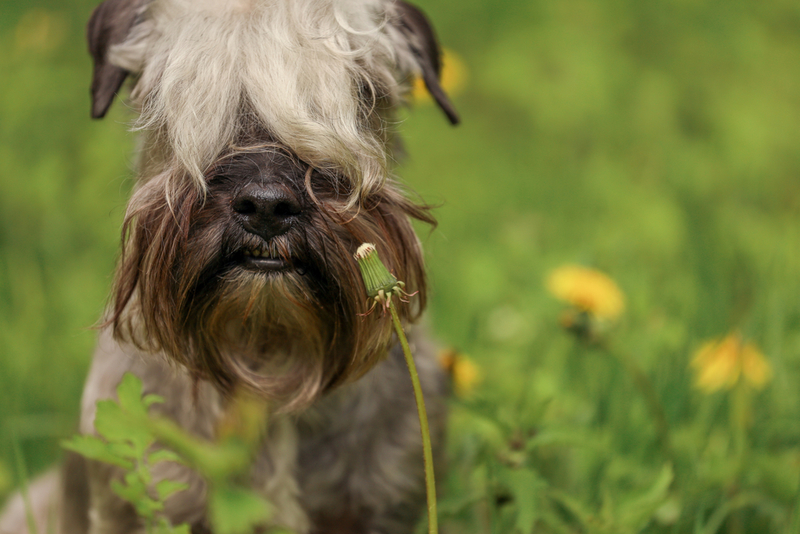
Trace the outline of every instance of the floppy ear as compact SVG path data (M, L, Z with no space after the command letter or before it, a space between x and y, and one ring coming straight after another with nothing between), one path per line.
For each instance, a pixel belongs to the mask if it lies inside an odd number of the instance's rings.
M100 118L104 117L117 93L125 80L129 72L108 62L107 54L110 47L124 41L134 24L141 0L106 0L95 9L87 25L87 35L89 50L94 62L93 77L91 87L92 105L91 114L92 118Z
M458 114L449 98L442 88L439 79L441 68L441 52L433 29L426 17L419 8L402 0L398 0L397 4L400 16L399 21L399 27L406 37L408 41L410 49L421 67L423 80L428 90L453 125L458 124L460 120Z

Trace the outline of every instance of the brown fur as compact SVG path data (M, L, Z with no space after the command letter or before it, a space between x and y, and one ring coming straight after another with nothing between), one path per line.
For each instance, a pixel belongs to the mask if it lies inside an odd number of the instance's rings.
M248 174L225 177L242 183L219 186L211 176L206 196L185 179L182 189L167 197L164 187L173 180L162 175L145 182L133 195L125 219L123 252L115 283L113 312L109 321L117 337L149 352L163 352L191 371L197 379L211 380L227 392L241 384L291 410L306 405L325 390L358 378L384 356L390 337L390 318L378 312L365 316L370 305L352 252L363 242L375 243L385 264L417 294L413 305L401 308L402 319L413 321L424 309L427 291L421 249L408 217L435 223L425 207L413 204L394 186L388 186L354 206L348 206L346 182L319 174L272 145L236 150L224 156L214 170L237 174L243 161L257 160L272 173L292 177L284 182L301 201L304 209L300 226L266 244L259 236L244 232L231 219L231 190L252 179ZM298 266L296 271L279 276L248 273L230 264L244 248L261 248L275 246L285 260ZM263 354L278 355L264 362Z

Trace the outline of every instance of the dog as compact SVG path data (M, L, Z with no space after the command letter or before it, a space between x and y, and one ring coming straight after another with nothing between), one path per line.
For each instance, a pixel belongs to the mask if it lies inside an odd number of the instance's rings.
M92 434L96 401L111 398L126 371L141 377L146 393L159 394L165 402L152 408L200 438L213 439L236 393L245 390L269 403L272 416L252 467L249 483L275 506L272 524L299 533L410 533L420 518L425 500L421 438L409 376L386 314L372 311L353 254L362 242L374 243L388 268L416 295L399 309L410 336L428 407L436 458L440 460L445 418L446 381L424 333L412 326L424 310L427 290L422 251L410 220L436 224L427 207L409 199L392 173L401 149L394 125L414 79L420 77L451 123L459 117L439 82L440 50L431 26L421 10L402 0L107 0L96 8L88 25L89 48L94 62L91 115L101 119L127 81L140 139L136 184L123 223L122 249L109 304L82 399L80 432ZM32 482L30 505L40 532L114 534L144 531L133 507L110 490L111 481L122 476L119 468L69 454L62 467ZM203 479L188 468L169 462L154 465L154 478L185 482L189 488L167 499L164 515L174 524L188 523L194 533L211 532ZM21 496L11 500L0 522L1 534L27 533Z

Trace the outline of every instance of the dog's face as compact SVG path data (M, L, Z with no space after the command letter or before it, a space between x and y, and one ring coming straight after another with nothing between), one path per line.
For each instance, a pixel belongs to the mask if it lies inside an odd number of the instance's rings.
M370 306L352 253L362 241L376 243L387 266L419 294L411 307L402 308L406 318L413 319L425 305L425 279L420 247L409 221L409 216L432 222L426 211L405 199L394 186L387 186L355 205L349 205L349 185L313 170L277 144L236 151L221 159L209 174L205 194L187 179L170 206L165 195L167 176L153 178L137 190L131 200L126 225L129 236L118 274L115 302L115 325L119 333L151 351L163 351L202 378L213 380L226 390L243 384L291 407L311 400L321 391L362 375L384 355L390 334L388 318L377 312L364 317Z
M225 392L244 385L288 409L305 405L322 392L362 375L384 356L391 338L390 320L379 312L365 315L370 306L352 253L362 242L375 243L385 264L419 296L401 313L411 321L425 308L424 260L409 218L434 223L426 209L407 200L389 174L394 142L389 124L412 75L420 74L452 121L456 115L438 85L438 49L429 25L415 7L391 0L108 0L97 9L89 25L90 48L94 57L93 116L102 117L127 76L133 80L131 103L140 111L138 126L144 133L138 184L129 205L110 321L118 337L179 362L198 378L215 381Z

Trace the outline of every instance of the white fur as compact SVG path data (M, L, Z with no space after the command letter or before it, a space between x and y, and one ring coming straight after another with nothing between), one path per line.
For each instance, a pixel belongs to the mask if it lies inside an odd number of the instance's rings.
M172 159L203 188L203 175L221 151L231 144L244 124L256 122L313 167L346 175L359 188L369 190L385 182L390 156L387 152L385 126L359 99L359 85L370 86L396 108L412 72L418 71L407 43L390 21L396 16L392 0L153 0L145 6L140 21L125 42L110 49L111 62L139 76L131 96L141 114L136 126L168 140L167 163Z

